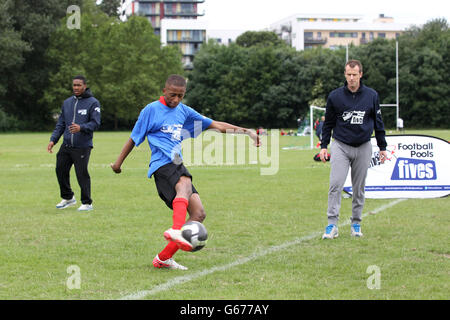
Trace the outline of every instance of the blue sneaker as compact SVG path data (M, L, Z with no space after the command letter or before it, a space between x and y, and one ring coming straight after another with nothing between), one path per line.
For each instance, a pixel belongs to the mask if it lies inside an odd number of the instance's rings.
M361 227L360 224L356 223L352 224L351 225L351 236L358 237L362 237L363 235L361 231Z
M338 227L334 224L330 224L326 227L325 232L322 237L322 239L333 239L337 237L338 237Z

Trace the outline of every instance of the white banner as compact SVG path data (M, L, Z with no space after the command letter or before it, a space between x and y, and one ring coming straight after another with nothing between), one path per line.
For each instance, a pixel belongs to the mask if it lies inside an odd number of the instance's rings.
M373 153L366 181L365 194L366 198L430 198L443 197L450 194L450 142L435 137L420 135L393 135L391 136L386 136L388 156L388 160L382 165L379 160L379 148L377 147L375 138L371 139ZM351 178L350 169L344 187L344 191L352 195Z

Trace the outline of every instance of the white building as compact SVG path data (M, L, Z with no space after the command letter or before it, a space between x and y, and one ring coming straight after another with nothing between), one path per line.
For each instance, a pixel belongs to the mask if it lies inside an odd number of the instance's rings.
M122 21L126 21L127 17L131 15L133 12L133 0L121 0L120 5L118 9L119 17Z
M270 25L270 29L276 33L289 44L299 50L320 46L331 49L351 44L358 45L363 44L378 38L394 39L407 29L410 25L394 23L394 19L383 15L371 22L362 22L362 16L356 15L328 15L316 14L318 15L295 14Z

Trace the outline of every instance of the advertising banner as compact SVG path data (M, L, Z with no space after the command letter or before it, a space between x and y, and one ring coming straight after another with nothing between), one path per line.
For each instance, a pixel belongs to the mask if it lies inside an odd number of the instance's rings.
M371 138L372 148L372 159L370 163L366 181L365 194L366 198L377 198L381 199L392 198L432 198L448 196L450 192L450 144L449 142L436 137L421 135L388 135L386 138L387 144L388 160L382 165L379 160L379 149L377 146L375 138ZM344 187L344 191L352 195L351 177L350 169Z

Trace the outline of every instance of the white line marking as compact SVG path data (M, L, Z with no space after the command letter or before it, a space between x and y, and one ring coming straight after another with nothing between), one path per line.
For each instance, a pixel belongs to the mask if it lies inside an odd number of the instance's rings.
M247 257L239 259L226 265L214 267L188 275L174 278L162 284L157 286L150 290L145 290L121 297L119 300L136 300L168 290L175 286L188 282L219 271L224 271L237 266L242 265L251 261L269 254L283 250L292 246L297 245L305 241L320 237L323 231L318 231L306 236L292 240L276 246L272 246L265 250L261 249ZM370 212L373 213L378 213L399 203L408 199L397 199ZM340 223L340 226L350 225L350 220ZM370 213L366 213L361 216L364 217Z

